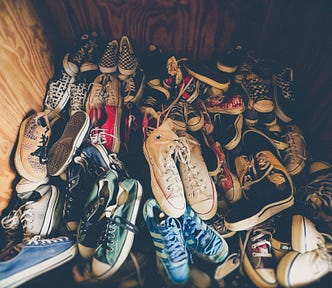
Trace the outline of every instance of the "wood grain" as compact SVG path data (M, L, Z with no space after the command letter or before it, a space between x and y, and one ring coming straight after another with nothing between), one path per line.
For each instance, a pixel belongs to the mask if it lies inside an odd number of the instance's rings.
M43 27L38 16L28 0L16 0L10 1L0 0L0 100L0 165L1 169L0 180L1 185L0 196L0 213L7 205L12 193L13 187L13 181L17 175L13 167L11 160L11 156L21 121L30 110L39 111L41 108L45 92L46 84L52 74L51 55L48 44L45 40Z

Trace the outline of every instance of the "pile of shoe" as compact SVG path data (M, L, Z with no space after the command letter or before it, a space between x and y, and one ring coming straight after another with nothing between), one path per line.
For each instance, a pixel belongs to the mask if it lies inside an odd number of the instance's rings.
M96 33L82 35L70 52L65 54L61 68L48 83L42 111L29 115L20 126L14 164L21 179L16 186L17 206L7 212L0 221L5 239L0 255L1 287L16 287L74 258L72 268L74 281L84 286L133 287L249 287L253 284L258 287L296 287L324 281L331 270L331 210L332 164L312 159L301 130L296 124L297 110L293 69L272 60L260 59L239 45L220 54L217 60L206 63L186 58L177 59L174 55L167 55L157 45L151 44L139 56L127 36L104 43Z

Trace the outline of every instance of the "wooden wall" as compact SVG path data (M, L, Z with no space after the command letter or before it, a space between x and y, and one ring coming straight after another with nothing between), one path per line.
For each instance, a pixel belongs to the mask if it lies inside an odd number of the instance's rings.
M46 84L52 73L52 64L50 54L49 47L46 41L43 25L31 4L28 0L14 0L10 1L0 0L0 113L0 211L0 215L3 208L5 208L11 196L15 177L17 176L12 163L13 147L18 134L19 126L22 120L29 111L33 110L37 111L41 109Z

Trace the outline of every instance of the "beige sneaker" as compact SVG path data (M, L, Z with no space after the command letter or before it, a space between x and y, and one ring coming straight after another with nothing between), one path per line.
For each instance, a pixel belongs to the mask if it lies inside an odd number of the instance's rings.
M183 215L186 208L186 204L183 185L173 157L172 157L179 142L179 137L174 133L172 120L168 118L157 128L150 133L143 145L143 151L150 168L151 185L152 191L157 201L161 208L168 216L177 218Z
M217 213L217 193L214 182L209 175L208 170L203 158L199 142L194 137L187 133L179 130L180 142L181 144L175 155L179 161L179 170L185 191L187 202L191 207L199 216L201 219L206 220L210 219Z
M47 157L47 147L51 133L51 129L47 115L43 111L32 115L22 122L19 131L18 142L14 160L15 167L19 175L28 180L35 182L37 182L47 177L47 171L46 167Z

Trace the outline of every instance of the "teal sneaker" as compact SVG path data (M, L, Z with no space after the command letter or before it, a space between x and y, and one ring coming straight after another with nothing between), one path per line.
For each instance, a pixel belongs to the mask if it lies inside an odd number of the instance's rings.
M98 243L92 262L92 271L96 278L103 279L110 277L121 267L129 254L133 244L135 234L138 230L135 225L142 196L142 187L139 181L132 178L128 178L119 183L119 188L116 194L116 198L107 204L107 208L105 210L106 222Z
M94 183L83 210L84 211L79 224L77 236L78 248L79 254L84 258L88 259L92 258L98 243L99 237L103 228L106 224L106 218L104 212L105 209L113 197L113 195L117 195L119 185L118 184L118 175L114 170L110 170Z
M212 229L193 211L188 204L186 210L182 217L181 217L183 229L183 233L186 243L192 252L199 257L214 263L219 263L223 262L226 258L228 254L229 250L227 242L216 232Z
M182 225L179 219L167 216L161 209L155 199L148 199L143 208L143 215L148 229L151 235L155 248L156 252L157 266L160 273L164 280L171 285L179 285L184 284L188 281L190 276L189 261L189 255L186 246L182 230Z

